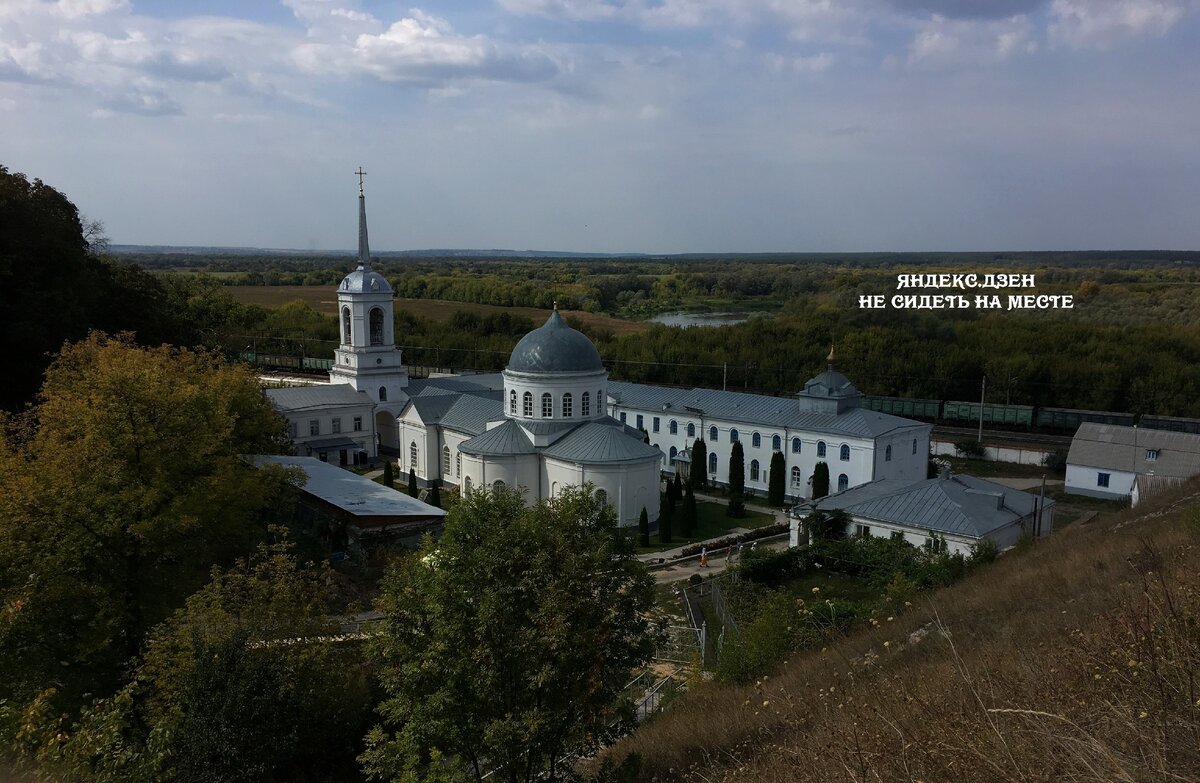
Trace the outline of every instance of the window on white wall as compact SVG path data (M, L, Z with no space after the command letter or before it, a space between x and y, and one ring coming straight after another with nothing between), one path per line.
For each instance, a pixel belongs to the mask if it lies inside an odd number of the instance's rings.
M363 431L363 420L362 416L355 416L353 419L353 431Z
M448 446L444 446L442 452L442 471L444 475L451 475L451 453Z
M752 433L752 448L761 448L761 435L757 432Z
M342 308L343 334L343 344L349 345L351 342L351 310L347 307Z
M718 459L716 453L710 453L708 458L709 466L709 472L713 474L717 473L718 465Z
M841 461L850 461L850 447L846 444L842 444L840 448L840 452L839 457Z
M369 325L370 345L375 346L382 345L384 341L384 317L382 309L378 308L372 308L369 314Z
M714 444L718 442L718 428L714 426L710 428L709 433L710 439L709 437L710 442Z
M551 418L553 415L553 399L551 393L543 393L541 401L541 414L543 418Z
M510 390L510 414L516 415L517 411L517 392L514 390Z
M801 439L797 437L792 439L791 446L791 453L797 454L801 453L802 444Z
M463 482L463 493L465 497L470 495L472 488L472 481L470 477L464 477Z
M731 443L738 442L739 440L739 431L736 429L731 429L730 431L729 438Z
M414 471L417 469L418 461L418 450L417 445L414 441L410 443L409 455L410 457L410 469Z
M689 423L687 427L687 434L688 438L694 438L696 435L696 427L694 423Z
M772 449L777 452L782 450L782 438L778 435L774 435L772 438Z
M839 492L844 491L848 488L848 476L845 474L840 474L838 478L838 484L837 484Z
M759 481L760 468L760 464L758 460L752 460L750 464L750 477L751 481Z
M332 420L332 433L337 434L341 432L341 427L342 421L340 417L334 417Z
M561 405L562 409L562 416L565 418L569 418L573 416L573 399L571 393L564 393L562 397L562 401Z
M586 417L590 416L590 392L583 392L581 398L581 416Z
M804 481L801 469L797 466L792 467L790 472L791 478L791 484L793 488L799 488L804 485Z
M461 453L455 453L455 474L461 477L462 471L462 458Z
M494 492L499 493L503 491L506 487L506 483L502 480L497 480L493 482L492 488Z
M817 441L817 458L826 458L826 445L824 441Z
M669 425L669 433L672 435L678 435L678 424L676 420L670 420Z
M526 417L533 417L533 397L531 392L526 391L523 395L523 415Z
M885 449L885 462L890 462L892 459L892 445L887 445Z
M1109 487L1110 477L1109 473L1101 472L1097 474L1097 486L1106 488Z
M320 424L319 419L312 419L309 423L309 431L311 436L320 435Z

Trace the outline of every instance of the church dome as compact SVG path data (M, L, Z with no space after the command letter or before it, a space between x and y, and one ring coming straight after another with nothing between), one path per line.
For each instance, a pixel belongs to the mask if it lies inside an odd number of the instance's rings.
M823 372L808 381L805 385L806 393L816 393L828 396L842 396L859 394L859 391L849 379L841 373L830 367Z
M507 365L509 371L524 373L566 373L600 371L604 369L599 353L591 341L582 333L568 326L556 308L543 326L530 332L521 339L513 350Z
M358 269L354 270L343 279L338 287L338 292L363 293L391 293L392 289L384 276L379 273L360 265Z

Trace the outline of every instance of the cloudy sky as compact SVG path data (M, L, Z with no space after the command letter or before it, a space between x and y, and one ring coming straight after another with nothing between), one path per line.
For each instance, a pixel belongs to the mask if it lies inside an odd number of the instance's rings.
M373 248L526 248L612 252L1200 248L1200 0L436 0L415 7L412 0L0 0L0 163L61 188L118 243L349 249L355 241L357 165L365 166Z

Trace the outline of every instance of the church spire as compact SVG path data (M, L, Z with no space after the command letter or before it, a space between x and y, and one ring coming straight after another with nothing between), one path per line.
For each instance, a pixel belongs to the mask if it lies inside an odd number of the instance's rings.
M359 196L359 222L358 255L359 268L370 269L370 258L365 207L365 197L363 189L363 177L366 173L360 166L356 172L359 178L360 191Z

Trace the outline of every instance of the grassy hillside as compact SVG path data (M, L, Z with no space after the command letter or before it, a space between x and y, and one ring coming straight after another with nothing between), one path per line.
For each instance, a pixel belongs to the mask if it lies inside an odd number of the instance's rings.
M704 684L612 751L616 761L637 757L640 779L695 781L1137 781L1200 781L1200 506L1200 483L1194 482L1178 494L1148 508L1109 514L1092 525L1067 529L1038 544L1003 557L954 586L897 607L892 620L797 657L751 687Z

